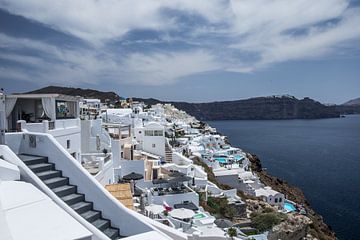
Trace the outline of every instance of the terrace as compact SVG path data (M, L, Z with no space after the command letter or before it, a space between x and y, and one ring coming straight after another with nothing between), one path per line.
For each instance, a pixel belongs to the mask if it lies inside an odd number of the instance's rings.
M79 109L78 105L80 98L76 97L58 94L16 94L12 95L6 95L6 106L7 130L12 131L19 130L18 121L22 121L21 129L25 129L34 132L45 132L60 128L79 127L79 123L78 119L79 115Z

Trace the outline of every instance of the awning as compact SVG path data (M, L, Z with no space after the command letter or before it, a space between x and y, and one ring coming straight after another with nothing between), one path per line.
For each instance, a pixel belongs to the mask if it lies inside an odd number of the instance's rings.
M181 177L177 177L169 180L170 184L171 183L187 182L190 181L192 178L188 176L179 176Z
M161 205L154 204L150 204L150 205L145 207L145 210L154 214L159 214L163 212L165 210L163 206Z
M133 172L124 176L123 177L122 179L127 180L138 180L143 179L143 175Z
M213 222L220 228L229 228L233 226L233 224L230 220L224 219L218 219Z

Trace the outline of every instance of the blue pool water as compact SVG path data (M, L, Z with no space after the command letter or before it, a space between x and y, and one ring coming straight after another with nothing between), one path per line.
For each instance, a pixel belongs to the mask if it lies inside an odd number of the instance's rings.
M235 155L234 157L236 161L239 161L243 159L245 157L241 155Z
M296 210L296 207L291 203L287 201L285 201L284 205L284 209L289 212L292 212Z
M221 163L227 163L227 162L226 158L222 158L218 157L213 159L215 159L215 160Z

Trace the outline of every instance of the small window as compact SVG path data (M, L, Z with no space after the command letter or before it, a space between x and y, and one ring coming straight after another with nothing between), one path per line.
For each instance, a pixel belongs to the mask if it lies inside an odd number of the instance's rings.
M281 203L282 202L282 198L279 198L279 202Z
M157 146L154 144L152 144L152 147L155 148Z
M141 134L143 132L139 131L138 133Z
M145 130L145 136L154 136L154 131L150 130Z
M278 203L278 199L276 197L275 199L275 203Z
M163 136L163 131L161 130L154 130L154 136Z
M67 140L67 149L71 148L70 147L70 140Z

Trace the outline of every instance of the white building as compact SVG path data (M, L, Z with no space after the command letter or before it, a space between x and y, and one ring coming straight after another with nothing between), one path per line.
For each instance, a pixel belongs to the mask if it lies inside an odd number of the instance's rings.
M134 135L136 140L139 144L139 148L145 151L162 157L165 158L165 148L166 140L164 132L164 126L159 123L155 122L151 122L146 124L142 127L136 127L134 130Z
M56 139L74 158L79 159L81 150L81 131L79 115L79 102L80 98L76 97L58 94L15 94L5 96L6 119L7 129L9 131L18 131L48 133L55 137Z
M256 197L260 197L266 202L272 205L276 205L280 207L281 208L283 208L285 200L284 194L278 192L272 189L270 188L272 187L264 187L255 190L255 195Z

